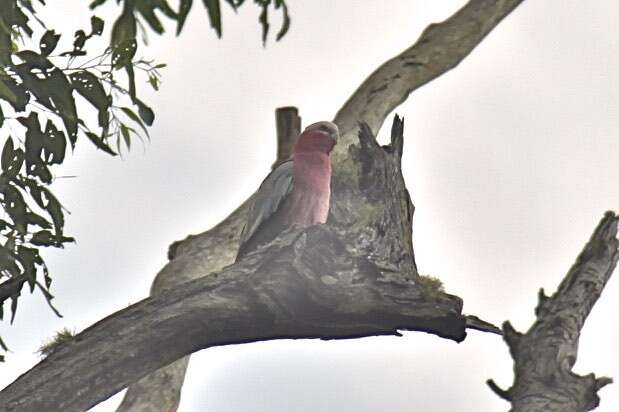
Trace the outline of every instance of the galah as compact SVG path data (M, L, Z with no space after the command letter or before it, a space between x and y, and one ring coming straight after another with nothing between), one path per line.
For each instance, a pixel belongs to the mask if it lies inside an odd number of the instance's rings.
M310 125L300 134L290 159L283 162L268 175L254 196L248 212L247 221L241 233L239 250L237 256L237 261L243 256L275 238L281 232L292 225L303 226L326 223L329 211L331 171L330 153L339 138L339 130L333 122L321 121Z

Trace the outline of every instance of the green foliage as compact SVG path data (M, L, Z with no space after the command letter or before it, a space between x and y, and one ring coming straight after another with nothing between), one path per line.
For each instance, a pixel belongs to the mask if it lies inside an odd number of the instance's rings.
M68 328L64 328L59 331L57 331L53 338L50 339L43 343L37 352L42 356L45 357L49 355L63 345L73 339L75 332L68 329Z
M0 214L0 320L4 319L4 303L10 301L10 321L14 320L21 291L26 285L31 293L38 288L54 312L50 290L52 279L40 251L42 247L61 248L74 239L64 233L65 210L50 188L54 178L53 167L64 162L67 146L74 150L78 138L85 137L105 153L115 156L124 148L130 149L132 138L146 136L155 118L153 110L137 96L136 75L145 76L153 89L158 90L161 80L159 70L166 66L150 60L136 59L139 45L137 27L146 27L159 34L165 32L160 15L175 21L177 34L181 32L192 5L192 0L181 0L178 12L164 0L116 0L121 6L119 15L111 25L109 45L94 53L91 39L104 35L106 21L93 15L87 29L75 31L72 39L65 33L57 33L38 18L36 9L46 4L43 0L0 0L0 206L3 210ZM284 0L253 0L261 9L262 40L266 41L269 28L268 13L271 6L283 11L283 24L277 36L277 41L287 32L290 21ZM221 0L203 0L210 24L220 38L222 33ZM245 0L225 0L235 11ZM95 0L89 5L92 11L108 0ZM0 339L0 350L7 350L4 342ZM96 113L96 121L90 120L92 112ZM70 47L64 44L69 39Z

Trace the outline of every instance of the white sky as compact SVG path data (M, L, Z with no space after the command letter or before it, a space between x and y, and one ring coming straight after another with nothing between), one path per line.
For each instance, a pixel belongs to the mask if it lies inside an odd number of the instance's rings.
M275 151L274 108L285 105L298 105L305 124L330 118L366 76L382 62L410 45L429 23L443 20L465 1L291 1L292 28L283 41L261 48L257 9L249 2L236 17L224 6L224 39L216 40L197 1L181 38L151 36L151 47L141 54L168 63L160 93L151 93L145 83L140 89L157 114L150 144L135 147L123 161L97 152L84 140L56 174L78 178L57 180L55 191L70 211L66 231L79 242L59 252L45 253L54 275L55 302L65 318L57 319L38 295L22 297L14 327L0 323L0 333L13 350L0 368L0 388L38 362L34 353L42 342L64 326L80 330L107 315L146 297L154 275L165 263L168 244L216 224L256 189L271 165ZM531 324L539 286L553 292L606 210L619 210L619 5L614 1L545 0L523 2L459 67L412 94L396 111L406 118L404 172L415 206L415 250L419 271L442 278L448 291L464 298L466 311L499 324L508 319L522 332ZM204 350L193 356L182 397L180 411L256 412L313 411L505 411L509 407L483 384L490 377L506 388L512 383L512 363L505 344L496 336L473 332L460 345L421 333L338 342L280 341ZM587 322L581 338L576 372L619 377L619 310L619 280L616 272ZM53 14L71 30L88 25L88 14L67 8L75 2L54 2ZM600 412L619 410L619 384L602 389ZM117 396L93 410L112 411L121 399Z

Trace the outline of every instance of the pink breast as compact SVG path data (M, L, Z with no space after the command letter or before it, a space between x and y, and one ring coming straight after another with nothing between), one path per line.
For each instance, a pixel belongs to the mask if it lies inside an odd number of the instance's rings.
M326 223L329 211L330 199L330 191L331 169L329 155L324 153L295 153L294 162L294 186L291 194L288 213L289 223L294 224L306 225Z

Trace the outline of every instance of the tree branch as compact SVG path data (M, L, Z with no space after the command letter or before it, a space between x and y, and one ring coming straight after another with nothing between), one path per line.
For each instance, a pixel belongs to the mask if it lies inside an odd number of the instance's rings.
M308 338L337 339L388 334L399 335L399 329L424 331L457 341L464 340L467 321L461 314L462 302L460 298L418 285L412 247L412 207L400 170L403 139L403 121L395 117L391 146L379 147L366 124L360 127L359 147L351 147L351 154L370 180L359 180L355 188L346 192L337 208L339 214L361 206L363 219L351 226L347 221L344 226L330 216L330 225L318 225L305 229L291 228L280 235L270 244L244 256L241 261L218 272L174 287L163 287L152 297L106 318L78 335L1 392L0 403L6 411L32 411L51 410L78 411L91 407L137 379L196 350L213 346L285 338ZM131 407L130 396L124 405Z
M465 319L460 313L462 303L459 298L448 295L428 295L418 288L408 275L384 272L369 260L351 254L335 229L318 224L305 230L290 230L268 247L248 255L244 260L222 271L169 289L118 312L85 330L2 391L0 395L0 402L5 412L65 411L69 412L86 410L148 373L192 352L208 347L282 338L307 338L336 339L380 335L399 335L398 330L420 330L458 341L465 337Z
M301 131L301 118L298 114L298 109L295 107L283 107L276 110L277 149L277 157L272 167L273 169L282 162L290 158L293 147Z
M581 253L553 296L547 297L540 289L538 306L535 310L537 319L526 334L517 333L508 321L503 326L504 337L514 361L515 382L509 390L501 390L491 379L488 383L495 393L512 403L512 412L579 412L593 409L599 405L598 390L613 381L608 378L596 378L594 374L583 376L576 375L571 370L576 361L580 332L589 313L601 294L619 259L619 242L617 238L617 227L619 220L613 212L607 212Z
M337 113L334 121L340 128L341 138L332 155L335 174L341 177L349 172L346 177L360 175L349 162L349 146L357 142L357 133L358 122L366 122L375 135L389 113L407 98L412 91L453 68L470 53L497 24L520 4L523 0L471 0L453 16L441 23L430 25L410 48L385 63L370 75ZM169 253L170 261L156 276L151 293L155 293L159 290L216 271L234 262L240 232L244 223L248 200L214 228L173 244ZM164 409L171 411L177 410L181 386L174 386L178 381L181 385L188 359L184 359L131 386L126 397L131 397L131 402L121 404L117 412L146 412Z
M373 72L361 85L338 112L334 121L339 127L343 137L335 149L335 154L345 154L348 145L355 143L355 130L358 122L362 121L369 125L373 133L377 134L388 114L407 99L411 92L454 68L508 15L524 0L470 0L467 4L442 23L432 24L425 29L418 40L409 48L386 62Z

